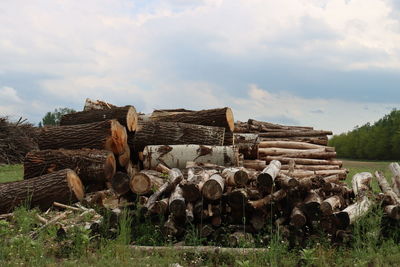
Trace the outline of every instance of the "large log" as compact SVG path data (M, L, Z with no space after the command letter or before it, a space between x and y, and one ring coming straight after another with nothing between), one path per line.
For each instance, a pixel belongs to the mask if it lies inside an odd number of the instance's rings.
M73 150L67 150L62 149L58 150L50 150L32 151L27 154L24 160L24 179L28 179L42 175L69 168L75 171L85 185L92 183L103 183L111 180L116 171L116 164L114 156L110 151L104 150L89 149Z
M41 150L48 149L79 149L84 148L103 149L111 151L115 154L119 155L125 153L125 146L127 143L127 134L125 128L117 120L109 120L107 121L97 122L85 124L67 126L53 127L46 127L42 128L38 137L38 145Z
M194 124L210 126L222 127L226 129L226 131L231 132L234 130L234 120L233 113L231 109L227 107L223 108L204 110L196 111L182 112L156 111L151 114L150 119L155 121L176 122L180 122Z
M292 177L296 178L300 178L314 176L325 176L338 174L342 180L346 179L346 178L348 171L347 169L340 169L338 170L319 170L315 171L301 170L296 170L290 174ZM281 170L282 173L288 175L289 175L289 170Z
M234 143L239 149L239 153L243 154L244 155L244 159L252 159L254 160L258 158L258 142L259 144L258 134L240 133L234 133Z
M343 210L334 214L340 224L338 226L342 229L348 228L347 227L352 224L356 221L361 217L368 213L369 210L372 205L372 201L369 200L365 195L362 199L353 204L349 206Z
M146 146L143 152L143 162L144 168L149 169L156 168L157 164L161 163L170 168L177 168L182 169L186 167L186 162L191 161L202 163L212 163L223 166L238 166L239 162L239 154L237 148L226 146L214 146L192 145L163 145L161 146Z
M322 170L336 170L340 169L339 165L296 165L295 164L294 169L301 170L309 170L313 171ZM291 166L287 165L282 165L281 169L284 170L289 170Z
M288 141L303 142L313 144L321 145L325 146L328 145L328 138L327 136L307 137L261 137L259 136L260 141Z
M133 142L129 141L137 151L142 151L146 145L175 145L186 144L209 145L213 145L222 146L224 142L224 137L225 129L221 127L216 127L174 122L150 121L141 121L133 137Z
M59 171L25 180L0 184L0 213L7 213L11 211L16 207L22 205L26 205L29 207L38 207L43 210L49 208L54 202L67 203L71 203L77 201L82 200L84 196L84 188L81 181L76 173L72 170L68 169L64 169Z
M302 158L291 157L275 156L266 156L268 157L264 157L267 162L269 162L273 160L278 160L283 164L289 164L289 162L293 160L295 164L304 165L337 165L341 167L343 163L341 162L343 161L335 160L316 159Z
M278 148L297 149L324 149L329 148L327 149L334 152L334 148L330 148L320 145L313 144L304 142L288 141L263 141L259 143L259 148Z
M118 107L114 105L100 100L92 100L88 98L86 98L85 103L83 110L84 111L95 110L110 109Z
M281 149L275 148L259 148L258 150L259 154L259 158L264 160L269 156L280 156L284 157L301 158L322 159L328 159L335 158L336 156L336 152L328 152L323 149L300 150L289 149L279 148Z
M67 114L62 116L60 122L60 126L83 124L104 121L114 119L118 120L120 124L126 127L128 131L135 131L137 127L138 120L138 116L134 107L132 106L127 106L123 107L117 107L109 109L104 109L85 111Z
M259 127L258 131L263 131L265 127L268 130L272 129L289 130L313 130L313 127L297 126L291 126L276 124L271 123L262 121L258 121L253 119L248 119L247 124L251 127L256 126L254 127Z
M399 196L400 196L400 165L397 163L391 163L389 166L389 168L391 171L393 175L392 180L392 184L394 192Z
M130 189L136 194L141 195L146 194L154 190L155 191L156 190L165 183L165 181L162 177L162 174L156 171L152 170L142 170L134 175L131 179L129 185Z
M267 132L259 133L259 136L262 137L311 137L328 135L332 135L332 132L330 131L309 130L308 130L289 130L291 131L271 132Z
M335 210L340 208L343 206L344 202L343 198L339 195L335 195L326 199L321 203L320 207L321 211L325 216L332 215Z

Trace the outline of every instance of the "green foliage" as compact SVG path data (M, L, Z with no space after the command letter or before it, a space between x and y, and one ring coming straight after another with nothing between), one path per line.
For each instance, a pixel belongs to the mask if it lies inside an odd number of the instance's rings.
M47 112L40 123L39 122L39 127L45 126L49 126L51 125L56 126L54 125L59 125L61 117L66 114L74 113L77 112L73 109L67 108L57 108L52 112Z
M386 115L381 119L372 125L368 123L349 132L334 136L329 142L329 145L335 147L339 157L353 159L384 160L396 160L400 159L400 110L393 110L390 114Z

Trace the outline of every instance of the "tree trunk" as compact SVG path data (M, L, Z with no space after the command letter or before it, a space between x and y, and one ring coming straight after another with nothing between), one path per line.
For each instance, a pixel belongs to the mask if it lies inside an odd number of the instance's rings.
M322 145L324 146L328 145L328 138L327 136L309 137L263 137L259 136L259 138L261 142L266 141L286 141L303 142L313 144Z
M372 174L368 172L361 172L363 173L358 173L352 177L352 185L353 191L355 195L360 197L364 196L367 192L371 190L370 183L372 179Z
M24 160L24 179L28 179L42 175L69 168L75 171L85 185L93 183L104 183L111 180L116 171L116 164L114 155L110 151L90 149L72 150L67 150L62 149L58 150L45 150L28 152Z
M377 177L378 183L383 193L388 197L390 201L389 201L391 205L395 205L399 206L400 204L400 199L390 186L385 177L384 177L382 172L377 171L375 174L376 179Z
M400 197L400 165L397 163L391 163L389 166L390 169L393 175L392 180L392 184L394 192Z
M169 199L169 210L173 217L174 218L182 218L186 216L186 205L185 200L183 197L182 190L180 186L176 186Z
M155 202L154 203L154 204L149 211L149 212L154 214L163 215L167 214L169 204L169 200L168 198L164 198L164 199L159 200Z
M342 165L342 161L336 160L313 159L303 158L287 157L277 156L266 156L268 157L264 157L267 162L269 162L273 160L278 160L282 163L285 164L289 164L289 162L293 160L295 164L312 165L337 165L341 167Z
M221 175L225 178L226 184L229 186L233 186L237 187L237 186L241 187L246 185L248 183L249 179L249 172L244 168L227 168L223 170Z
M184 112L170 112L166 111L154 112L151 115L150 119L154 121L174 122L178 122L210 126L222 127L226 129L227 132L232 132L234 129L234 122L233 113L231 109L227 107L223 108L213 109L196 111Z
M278 201L286 197L287 194L286 191L281 189L263 198L258 200L250 201L249 204L255 209L260 209L266 206L272 202L270 201Z
M346 178L348 171L347 169L343 169L339 170L326 170L312 171L300 170L296 170L290 175L295 178L300 178L314 176L325 176L338 174L342 180L346 179ZM289 171L285 170L282 170L281 173L288 175Z
M261 131L267 131L271 129L291 130L313 130L313 127L293 126L288 126L284 125L274 124L268 122L258 121L253 119L249 119L247 123L250 127L258 127L258 130Z
M132 106L126 106L124 107L117 107L109 109L102 109L86 111L79 112L67 114L62 116L60 122L60 126L71 125L85 124L89 123L98 122L114 119L118 120L119 123L127 128L127 130L131 132L136 130L138 121L138 116L134 107Z
M262 188L272 188L275 179L278 175L281 167L281 163L279 161L273 160L257 177L257 187Z
M335 158L336 156L336 152L327 152L322 149L303 150L299 150L279 148L259 148L258 153L259 151L260 159L266 160L266 157L271 156L278 156L285 157L300 158L321 159L326 159Z
M103 101L97 100L95 101L88 98L87 97L85 103L83 111L95 110L99 110L116 108L117 106L111 104Z
M342 207L344 203L344 201L342 197L338 195L334 195L334 196L328 198L323 201L320 206L321 211L325 216L332 215L335 211L337 209Z
M243 154L245 160L246 159L250 159L254 160L258 158L258 142L259 144L258 134L240 133L234 133L234 143L239 149L239 153Z
M139 122L139 125L133 138L133 147L138 151L143 151L144 147L148 145L175 145L186 144L209 145L215 145L222 146L224 142L224 137L225 129L220 127L205 126L185 123L154 121L146 121L144 122Z
M79 149L84 148L103 149L111 151L115 154L118 155L122 154L125 150L125 146L127 142L127 137L126 130L117 120L110 120L106 121L84 124L67 126L53 127L44 127L40 132L38 139L38 145L41 150L48 149Z
M212 200L216 200L220 199L224 191L225 185L225 180L216 172L212 173L214 174L210 174L209 178L205 181L201 189L202 193L203 196L207 199Z
M322 198L320 196L316 191L312 190L310 190L303 202L302 209L309 219L314 220L318 218L320 213L320 206L322 202Z
M307 130L306 130L291 130L291 131L271 132L267 132L259 133L259 136L262 137L312 137L328 135L332 135L332 132L330 131Z
M295 164L294 169L299 170L309 170L313 171L324 170L338 170L340 169L339 165L296 165ZM284 170L289 170L290 166L288 165L282 165L281 169Z
M84 196L84 188L77 174L73 170L67 169L25 180L0 184L0 214L11 212L15 207L26 204L30 207L38 207L43 210L49 208L54 202L69 203L82 200Z
M149 193L154 190L156 190L162 186L165 182L166 181L162 178L162 174L156 171L152 170L143 170L138 173L134 175L131 179L129 183L130 188L135 194L142 195Z
M299 181L296 179L281 173L276 179L277 185L278 183L280 187L288 189L290 188L294 188L298 186L299 186Z
M253 169L259 171L261 171L266 168L266 161L262 160L244 160L243 166L247 169Z
M177 168L182 169L186 167L186 162L191 161L202 163L206 163L211 162L218 165L225 166L238 166L239 157L237 148L233 147L217 146L189 145L174 145L170 146L166 145L160 146L146 146L143 152L143 164L145 169L152 169L156 167L159 162L170 168Z
M202 188L204 182L209 178L209 176L206 171L200 171L202 172L196 174L193 168L189 168L188 170L187 179L182 182L181 185L183 193L183 196L187 202L194 202L200 198L201 196L201 186Z
M340 212L335 213L336 219L337 217L339 224L340 222L339 228L344 229L345 229L367 213L372 205L372 203L365 195L362 199L351 205L346 208Z
M289 141L263 141L259 143L259 148L277 148L296 149L327 149L334 152L334 148L330 148L325 146L308 143L303 142Z

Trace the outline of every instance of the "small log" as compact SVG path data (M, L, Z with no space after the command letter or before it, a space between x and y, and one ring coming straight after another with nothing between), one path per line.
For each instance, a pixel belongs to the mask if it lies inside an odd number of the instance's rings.
M164 183L166 181L162 178L162 174L156 171L152 170L143 170L136 174L130 179L129 186L132 191L133 192L139 195L147 194L148 193L152 191L154 191L161 187Z
M226 166L238 166L239 162L239 154L237 148L226 146L215 146L193 145L164 145L160 146L146 146L143 152L143 164L145 169L154 169L160 162L169 168L178 168L182 169L186 167L186 162L193 161L203 163L207 163L211 162L217 165Z
M299 170L309 170L313 171L324 170L338 170L340 169L339 165L295 165L294 169ZM281 169L284 170L289 170L291 166L287 165L282 165Z
M241 133L234 133L234 143L239 149L239 153L243 154L244 155L244 159L249 159L254 160L258 158L258 145L259 141L258 136L257 134Z
M88 98L86 98L84 107L83 109L84 111L95 110L110 109L118 107L114 105L100 100L92 100Z
M322 178L323 183L339 183L340 181L340 176L336 174L334 175L327 176Z
M400 197L398 196L397 195L390 186L385 177L384 177L382 172L377 171L376 173L375 171L375 176L382 191L382 192L390 198L391 204L393 204L400 205Z
M295 171L291 173L291 176L295 178L300 178L314 176L320 176L339 175L339 176L342 180L346 179L348 171L347 169L342 169L338 170L325 170L313 171L299 170L295 170ZM286 170L281 170L281 173L288 175L290 171Z
M187 179L182 182L181 185L183 193L183 196L187 202L194 202L201 197L201 188L206 180L209 178L209 174L205 171L201 171L200 173L196 174L193 168L189 168L188 170Z
M155 169L157 171L164 174L168 174L170 170L170 168L169 168L164 165L160 163L160 164L157 165Z
M202 195L207 199L212 200L216 200L220 199L224 191L225 185L225 181L218 173L214 173L209 176L209 177L207 181L205 181L201 189Z
M247 122L248 128L254 128L254 127L259 131L269 131L274 129L283 130L314 130L313 127L295 126L291 126L276 124L271 123L262 121L258 121L253 119L249 119Z
M118 120L120 124L126 127L128 131L132 132L136 130L138 121L138 116L134 107L132 106L127 106L123 107L114 107L110 109L101 109L78 112L67 114L62 116L60 120L60 126L71 125L84 124L88 123L99 122L114 119Z
M244 160L243 166L247 169L253 169L259 171L261 171L266 168L266 161L262 160Z
M292 209L292 211L290 217L290 224L295 227L297 228L301 228L305 225L307 221L306 217L302 211L301 210L301 209L296 206Z
M82 200L84 196L84 188L81 181L76 173L72 170L68 169L64 169L59 171L25 180L0 184L0 214L7 213L13 210L15 207L26 204L30 207L38 207L43 210L44 210L52 206L53 202L68 203Z
M249 200L249 196L246 189L241 188L237 188L228 194L228 202L231 207L235 209L243 209L247 205Z
M395 220L400 220L400 206L398 205L386 205L384 208L384 210L389 217Z
M305 177L298 180L299 182L299 189L303 190L304 191L308 191L313 188L313 182L315 178L315 176L310 176L312 177Z
M353 204L349 206L343 210L334 214L340 224L339 226L341 229L345 229L356 221L361 217L368 213L369 210L372 205L372 202L365 196L363 196L362 199Z
M273 184L275 179L279 173L281 165L282 164L278 161L271 161L269 165L257 176L257 186L261 188L271 188Z
M297 149L322 149L326 152L327 147L325 146L307 143L303 142L289 141L263 141L259 143L259 148L278 148ZM334 148L328 148L328 150L333 151Z
M166 198L156 201L149 211L149 212L154 214L163 215L167 214L168 209L169 205L169 199L167 198Z
M352 177L352 187L355 195L360 197L364 196L367 192L371 190L370 183L373 177L371 173L367 172L361 172L363 173L358 173Z
M110 151L90 149L72 150L67 150L62 149L58 150L51 150L31 151L25 156L24 163L24 179L28 179L68 168L75 171L85 185L92 183L104 183L111 180L116 171L116 164L114 155Z
M227 107L221 108L205 110L184 112L169 111L167 110L155 111L151 114L150 119L154 121L174 122L178 122L210 126L222 127L225 128L227 132L232 132L234 129L234 120L233 113L231 109Z
M248 183L249 179L249 174L246 169L242 168L227 168L222 171L222 177L224 177L226 182L227 186L244 186Z
M308 130L310 131L304 130L293 130L295 131L291 131L271 132L267 132L259 133L259 136L262 137L312 137L328 135L332 135L332 132L330 131Z
M178 184L183 180L183 176L180 170L174 168L169 171L169 177L168 181L164 183L161 187L150 196L145 206L146 209L147 207L147 210L151 210L156 201L164 194L167 194L173 191Z
M130 179L129 175L123 172L117 172L112 179L111 183L113 191L115 192L120 196L125 194L129 192L130 190L129 186L130 180Z
M148 145L175 145L186 144L209 145L213 145L222 146L224 142L225 129L220 127L215 127L184 123L172 122L150 121L138 122L140 123L133 137L133 142L130 142L137 151L141 151Z
M337 165L342 166L342 161L336 160L317 159L303 158L288 157L278 156L268 156L264 159L268 162L272 161L273 160L277 160L284 164L288 164L292 159L294 161L297 166L297 164L304 165Z
M277 184L278 184L283 188L293 188L299 186L299 180L296 179L281 173L276 179Z
M41 150L48 149L79 149L83 148L102 149L112 151L114 154L119 155L125 152L125 147L127 143L127 136L125 128L115 120L109 120L107 121L97 122L85 124L67 126L51 127L46 127L42 128L38 137L38 145Z
M392 186L395 193L400 197L400 165L397 163L391 163L389 166L389 168L391 171L393 175L392 180Z
M265 137L259 136L259 138L261 142L264 141L289 141L302 142L320 145L327 146L328 144L328 138L327 136L307 137Z
M302 209L307 216L311 220L317 219L319 217L320 211L320 206L322 202L322 198L321 197L316 191L312 190L310 190L303 202Z
M335 210L340 208L343 206L344 202L343 198L342 197L338 195L335 195L326 199L321 203L320 207L322 214L326 216L331 215L335 212Z
M282 199L287 195L286 191L281 189L261 199L252 201L249 201L249 204L255 209L260 209L266 206L272 202L273 201L278 201Z
M182 190L180 186L176 186L169 199L169 210L170 212L174 218L182 218L186 216L186 204L182 194Z

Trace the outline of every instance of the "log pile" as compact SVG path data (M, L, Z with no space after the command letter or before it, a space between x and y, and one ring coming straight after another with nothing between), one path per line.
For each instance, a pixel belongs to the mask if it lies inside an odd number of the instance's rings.
M261 234L266 227L274 225L294 244L300 244L322 229L335 240L341 238L351 225L368 212L375 200L370 187L373 176L369 173L360 173L352 177L351 188L341 181L346 178L347 170L341 168L342 163L336 159L334 148L327 146L327 136L332 132L315 130L311 127L285 126L252 120L233 124L233 113L229 107L197 111L181 109L169 110L157 110L150 114L137 113L133 106L120 107L101 101L92 101L87 99L83 111L63 116L60 126L42 128L37 137L39 150L29 152L24 159L24 180L0 185L0 213L10 212L16 206L27 203L32 207L47 208L55 201L63 205L82 200L106 208L111 200L110 209L117 203L124 203L138 214L159 225L165 236L180 240L190 227L194 227L203 239L223 240L225 245L236 246L244 240L251 243L253 234ZM375 174L384 195L383 207L390 218L400 220L400 166L392 163L391 167L394 177L391 186L380 172ZM97 192L92 200L84 198L86 192Z
M286 126L250 119L246 122L240 122L235 123L234 136L235 143L244 157L244 166L262 170L269 163L274 160L279 160L282 164L282 172L296 178L309 177L315 175L339 175L343 180L346 179L348 171L342 168L342 162L336 159L336 153L334 148L327 146L328 140L327 136L333 133L329 131L314 130L312 127L290 126Z

